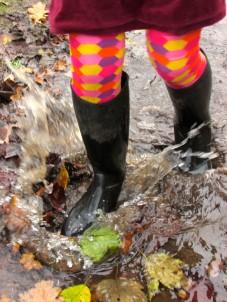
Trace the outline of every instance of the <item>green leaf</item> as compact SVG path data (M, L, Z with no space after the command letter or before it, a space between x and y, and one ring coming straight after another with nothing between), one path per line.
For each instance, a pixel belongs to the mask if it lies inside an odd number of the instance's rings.
M91 294L89 289L86 285L80 284L82 285L78 285L70 287L66 289L61 292L60 296L64 298L64 302L90 302L91 300Z
M120 302L118 301L125 302L147 302L147 300L146 296L143 291L143 286L139 283L133 280L128 280L121 278L119 279L109 279L101 281L97 286L96 291L97 300L101 302Z
M85 231L80 241L80 244L83 254L89 257L94 262L98 262L102 260L105 255L109 252L113 252L117 250L121 245L121 242L119 234L108 227L93 227L92 225L92 227Z
M149 293L151 297L158 291L159 283L170 289L187 288L188 280L184 274L183 269L184 264L181 260L177 259L172 256L168 254L162 253L156 253L147 257L145 261L145 267L147 275L148 283L148 287Z
M13 59L15 60L11 60L11 62L12 66L16 69L21 69L19 68L23 67L23 65L20 60L21 59Z

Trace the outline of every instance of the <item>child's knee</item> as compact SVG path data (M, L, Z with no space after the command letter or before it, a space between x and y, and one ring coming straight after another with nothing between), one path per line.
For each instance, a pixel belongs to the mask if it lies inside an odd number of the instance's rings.
M72 67L72 87L75 93L84 100L93 103L103 103L111 100L121 91L121 78L123 66L125 50L125 37L124 33L116 35L100 36L91 36L76 34L70 35L70 48Z
M166 82L170 86L174 88L184 88L193 85L201 76L206 66L206 59L200 50L200 40L201 30L199 30L178 36L172 34L164 33L154 30L149 30L147 33L147 44L149 56L153 65L159 74Z

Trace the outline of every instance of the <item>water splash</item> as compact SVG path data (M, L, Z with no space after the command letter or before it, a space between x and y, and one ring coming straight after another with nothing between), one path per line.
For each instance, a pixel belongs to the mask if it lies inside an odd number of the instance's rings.
M73 108L72 103L63 99L57 101L48 93L42 89L20 69L15 69L8 61L7 65L17 78L22 82L26 84L28 88L18 106L18 110L24 113L18 117L19 135L22 141L21 162L19 173L18 184L22 186L23 191L29 191L31 184L44 179L46 174L46 158L51 152L60 154L63 158L66 157L74 156L82 151L82 146L81 139Z

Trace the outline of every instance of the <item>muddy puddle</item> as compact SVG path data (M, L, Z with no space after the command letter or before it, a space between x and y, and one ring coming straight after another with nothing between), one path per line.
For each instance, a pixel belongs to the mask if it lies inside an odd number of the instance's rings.
M192 175L181 170L182 162L180 155L175 146L171 146L152 154L145 151L137 150L131 142L128 157L128 169L127 176L120 199L123 204L116 212L99 217L99 222L107 224L117 230L124 236L129 236L131 243L126 253L120 252L94 266L81 256L77 243L58 234L65 214L85 190L91 179L91 174L87 165L77 127L69 120L73 117L67 103L62 103L62 109L55 110L51 97L37 88L33 82L33 90L25 95L21 105L25 114L18 118L19 127L18 135L22 140L20 162L14 187L10 191L6 198L9 202L11 195L16 195L18 210L12 217L5 211L7 219L0 222L2 230L2 238L0 258L1 274L0 273L1 292L13 299L17 298L19 293L29 289L33 284L40 280L54 280L57 286L64 287L74 284L85 283L91 287L99 281L108 278L124 277L139 280L146 287L143 262L144 256L156 252L167 252L184 261L188 266L187 276L194 283L189 295L185 300L193 302L200 301L226 301L226 276L227 240L226 234L227 220L227 168L224 153L219 152L217 145L223 146L226 139L225 132L219 132L213 147L212 159L213 169L198 175ZM44 268L38 271L25 272L19 263L21 254L27 250L33 252L40 261L45 264ZM63 159L71 181L65 192L54 191L54 175L59 173L59 164ZM154 297L152 301L180 301L176 292L162 288L159 294ZM41 182L45 179L46 190L52 190L53 194L33 195L42 188ZM13 253L9 239L22 245L19 253ZM23 210L27 213L24 220L17 223L18 216L24 216ZM66 114L69 123L62 123ZM66 154L64 139L68 141ZM6 222L8 230L4 229L3 223ZM53 151L57 149L62 158ZM32 130L27 126L33 124ZM6 200L2 197L1 204ZM22 232L17 231L21 227ZM73 154L78 156L69 157Z
M77 242L73 243L59 234L61 224L67 211L83 193L91 180L91 173L86 160L72 110L72 106L64 96L57 109L51 96L35 85L28 78L20 80L32 88L20 104L1 104L0 111L2 120L7 120L7 111L11 113L11 124L16 125L14 137L0 161L0 205L9 201L14 194L18 197L19 208L26 211L29 221L24 220L25 230L23 236L15 231L17 221L11 221L11 232L4 230L3 223L0 219L0 294L4 294L13 299L17 299L19 294L31 288L40 280L54 280L56 286L63 288L75 284L86 283L91 287L99 281L108 278L125 277L140 281L147 292L143 264L143 256L156 252L168 252L188 264L187 276L193 283L189 296L183 298L189 302L227 302L227 125L227 89L222 82L227 70L226 58L227 40L223 35L227 24L226 20L204 32L203 44L210 57L214 72L214 88L211 108L213 115L213 152L218 155L212 162L214 168L201 175L193 175L181 172L178 167L181 163L178 153L172 148L166 147L173 144L172 108L163 85L152 70L147 59L142 32L134 32L129 35L126 68L131 76L131 122L127 177L120 200L125 203L118 211L107 216L100 216L99 220L113 226L130 241L129 251L116 253L101 263L92 266L81 258L77 246ZM27 249L35 254L44 265L42 269L28 271L19 263L21 256ZM69 185L65 191L57 187L55 196L53 189L63 161L70 177ZM174 290L168 290L162 287L160 292L151 300L155 302L182 301ZM69 96L69 88L64 88L68 78L64 75L58 82L65 90L64 94ZM10 241L23 243L19 251L14 252ZM47 190L42 192L44 177ZM14 218L23 213L19 211Z

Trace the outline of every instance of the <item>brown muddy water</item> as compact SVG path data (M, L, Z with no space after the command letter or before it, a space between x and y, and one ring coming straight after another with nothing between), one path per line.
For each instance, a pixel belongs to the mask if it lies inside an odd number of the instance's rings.
M51 266L46 266L40 271L25 271L18 261L20 256L12 254L7 234L3 234L0 246L0 294L7 294L11 299L16 299L19 293L31 288L35 282L44 279L53 279L58 287L63 287L84 282L91 286L104 278L121 276L133 278L142 282L146 291L142 259L143 254L148 255L155 251L166 251L183 260L188 266L187 275L194 281L187 302L227 302L227 166L226 162L227 142L227 89L223 83L227 68L227 37L223 37L224 29L227 24L226 20L213 28L206 31L203 42L207 52L211 54L211 61L215 73L212 109L214 134L213 151L219 155L213 162L213 168L202 175L192 175L181 172L175 167L179 165L179 159L173 148L165 149L173 141L172 120L172 110L163 86L151 70L141 46L143 39L142 32L131 33L129 44L129 52L126 67L132 77L132 111L131 134L128 162L128 176L120 199L125 202L121 211L112 214L107 218L111 224L117 224L120 229L130 233L139 225L141 230L132 237L132 245L128 254L117 254L98 265L85 268L75 273L56 272ZM22 155L22 164L18 170L17 163L6 161L0 165L12 173L17 169L19 177L5 198L5 186L0 187L1 196L0 204L9 199L10 195L15 193L24 198L30 194L30 182L41 180L46 173L45 157L48 153L56 150L71 162L75 161L73 154L81 154L81 144L77 128L71 126L75 123L71 108L67 101L62 102L62 107L55 110L51 99L39 89L31 94L23 102L24 110L28 110L30 121L20 117L21 129L20 134L24 142L20 151ZM69 209L82 193L90 180L88 172L85 177L70 185L67 190L67 204ZM160 293L151 300L155 302L181 301L174 292L162 288ZM67 139L67 150L62 139ZM65 116L69 122L64 124ZM154 80L148 82L148 76ZM28 238L32 244L33 237ZM32 214L34 209L30 208Z

